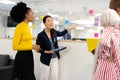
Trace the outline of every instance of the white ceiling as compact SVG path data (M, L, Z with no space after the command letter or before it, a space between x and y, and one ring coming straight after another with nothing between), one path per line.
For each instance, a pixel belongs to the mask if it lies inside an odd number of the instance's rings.
M84 13L84 12L90 10L88 9L92 9L96 12L95 13L101 12L106 9L110 7L108 7L109 5L109 1L111 0L10 0L15 2L17 2L15 3L22 1L28 4L28 6L32 8L35 13L35 11L39 12L34 14L37 16L42 15L45 15L49 13L59 15L65 17L66 15L69 16L67 15L72 16L78 16ZM9 12L9 11L13 5L7 5L0 3L0 11L5 11Z

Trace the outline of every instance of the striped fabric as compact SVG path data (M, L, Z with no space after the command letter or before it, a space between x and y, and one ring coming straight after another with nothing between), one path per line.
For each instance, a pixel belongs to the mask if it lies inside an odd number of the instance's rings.
M95 72L93 76L93 79L91 80L120 80L120 31L118 29L111 27L106 27L103 31L100 41L98 52L98 57L96 65ZM108 59L105 58L109 57L110 57L110 56L114 58L114 62L110 62L106 60Z

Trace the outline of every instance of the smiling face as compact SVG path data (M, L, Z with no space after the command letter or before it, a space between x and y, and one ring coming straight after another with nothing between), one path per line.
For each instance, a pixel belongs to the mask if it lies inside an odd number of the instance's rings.
M53 28L53 19L51 17L47 17L45 21L45 23L44 23L46 28L51 29Z

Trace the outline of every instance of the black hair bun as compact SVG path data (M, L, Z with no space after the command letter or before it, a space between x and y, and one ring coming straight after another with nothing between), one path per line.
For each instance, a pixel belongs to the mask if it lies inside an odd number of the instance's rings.
M26 8L27 6L25 3L21 2L17 3L18 8L19 7L23 7Z
M26 6L28 5L24 4L26 3L20 2L18 3L14 6L13 7L10 12L10 15L13 20L14 21L18 23L22 22L25 18L25 14L27 13L30 8Z

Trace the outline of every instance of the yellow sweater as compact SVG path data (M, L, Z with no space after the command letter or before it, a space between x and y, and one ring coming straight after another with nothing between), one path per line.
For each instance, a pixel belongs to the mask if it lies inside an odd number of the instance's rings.
M14 36L12 42L12 46L13 50L23 51L28 50L32 50L32 40L33 38L30 31L30 28L29 28L27 23L23 22L19 23L16 27L16 28L14 32Z

